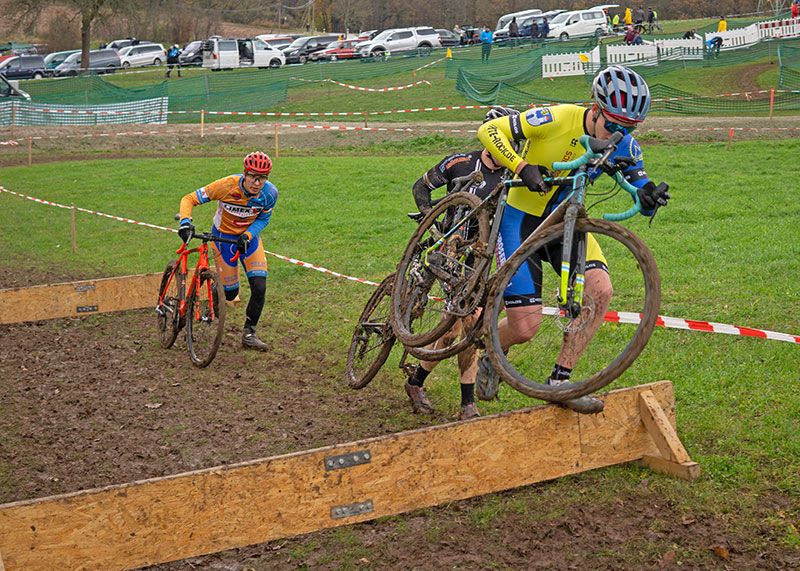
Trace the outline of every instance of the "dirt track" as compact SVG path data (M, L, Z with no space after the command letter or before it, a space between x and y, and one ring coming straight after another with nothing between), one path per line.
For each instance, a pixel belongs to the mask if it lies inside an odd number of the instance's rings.
M295 351L298 340L314 332L298 330L291 335L264 328L274 350L264 355L240 352L238 325L230 325L218 357L209 369L198 371L190 367L182 347L167 351L156 345L151 312L143 311L0 327L4 353L0 366L0 435L0 465L14 467L4 475L0 470L0 503L158 476L353 440L451 420L441 414L428 419L399 413L406 405L403 393L388 386L356 392L341 390L340 374L325 355L302 355ZM609 481L600 472L569 478L561 489L569 493L552 497L553 484L545 484L387 519L165 565L157 569L327 569L350 568L395 569L508 569L663 568L791 569L800 567L800 553L774 543L768 527L753 529L744 535L734 519L685 512L648 483L651 474L643 470L639 483L595 496ZM777 493L758 499L757 521L791 507L789 498ZM481 524L481 513L491 513L496 505L516 506ZM24 282L7 269L0 287ZM590 505L581 500L587 493L594 498Z

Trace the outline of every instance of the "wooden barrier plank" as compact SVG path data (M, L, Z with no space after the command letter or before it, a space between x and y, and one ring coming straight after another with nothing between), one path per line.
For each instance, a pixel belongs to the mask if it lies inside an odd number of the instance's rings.
M79 317L93 314L150 307L154 307L162 273L136 275L71 282L20 288L0 289L0 324L7 324L67 317Z
M0 505L0 553L8 571L43 569L124 569L175 560L399 513L530 484L590 469L659 455L659 450L640 417L639 395L649 390L674 426L674 396L671 383L663 382L609 392L604 414L587 417L553 405L512 412L260 460L48 498Z

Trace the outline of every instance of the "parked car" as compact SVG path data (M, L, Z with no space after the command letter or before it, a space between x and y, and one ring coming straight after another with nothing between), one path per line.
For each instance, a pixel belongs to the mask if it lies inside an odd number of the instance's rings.
M541 14L525 17L518 19L519 37L524 38L529 38L531 34L533 22L535 21L537 25L537 29L541 29L544 19L547 18L549 24L555 16L566 11L562 9L545 12ZM509 35L508 30L508 25L503 30L497 31L494 34L495 41L502 41L508 39Z
M133 67L140 67L153 65L156 66L160 65L166 61L166 53L162 44L142 44L125 47L119 50L119 55L122 68L127 69Z
M48 71L46 70L43 56L35 55L27 55L23 56L17 56L6 60L0 64L0 73L8 79L40 79L48 75Z
M413 50L417 49L428 50L441 47L438 33L432 27L416 27L412 28L402 28L385 30L369 41L359 43L356 48L362 57L376 57L384 55L386 52L393 53Z
M542 14L542 10L538 9L531 9L505 14L499 18L494 32L499 32L504 30L507 34L509 25L513 18L516 18L518 25L524 19L528 17Z
M95 50L89 51L89 70L95 73L112 73L121 68L121 62L118 54L115 49L108 49ZM60 77L67 76L77 76L81 71L81 52L77 52L67 57L65 61L59 65L53 70L55 75Z
M286 62L283 52L274 48L264 41L257 39L234 39L212 38L203 43L203 67L215 70L241 68L278 68Z
M566 40L570 38L597 35L608 34L608 26L606 16L602 9L590 9L565 12L558 15L549 22L550 28L548 37Z
M28 100L30 100L30 95L19 89L18 84L16 80L10 81L5 79L1 73L0 76L0 101L9 100L13 98Z
M179 58L181 65L188 66L198 66L202 65L203 59L203 41L197 40L189 43L184 47Z
M442 47L447 47L458 46L461 42L461 38L451 31L446 29L436 29L437 34L438 33L440 41Z
M322 36L301 37L295 40L287 47L282 50L286 58L286 63L304 63L309 60L312 53L325 49L332 43L338 40L338 35L326 35Z
M357 39L350 39L332 42L326 49L312 53L310 57L311 61L324 60L335 61L341 59L350 59L360 57L356 51Z
M276 49L283 50L291 44L298 37L296 36L273 34L264 34L256 36L256 38L268 43L272 47Z
M44 57L45 68L50 71L54 70L57 66L64 62L69 56L76 53L80 53L80 50L68 50L66 51L54 52L49 54Z
M118 51L128 46L135 45L152 44L153 42L145 40L141 40L136 38L126 38L112 41L107 45L105 47L110 49L114 49Z

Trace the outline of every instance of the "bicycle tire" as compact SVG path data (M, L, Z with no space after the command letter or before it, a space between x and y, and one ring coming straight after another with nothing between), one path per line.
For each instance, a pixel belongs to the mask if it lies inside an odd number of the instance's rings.
M537 239L522 247L507 260L493 278L487 300L484 332L486 336L487 353L493 365L504 381L517 390L531 397L554 402L561 402L594 392L614 381L633 363L648 342L656 323L660 301L660 277L653 255L643 241L632 232L618 224L604 220L579 218L576 224L576 232L585 232L597 236L604 236L611 241L603 242L603 250L610 246L627 250L632 257L627 264L635 262L642 279L640 284L632 288L643 295L640 322L630 340L615 358L601 361L602 368L584 378L580 374L568 384L552 386L544 384L545 378L532 379L519 371L502 350L498 333L499 316L503 309L503 292L516 271L529 257L546 245L562 239L565 224L561 223L545 230ZM629 273L623 273L626 283L636 284L638 280ZM525 343L533 343L541 334L541 328L532 339ZM599 329L593 335L591 342L597 341ZM587 360L585 350L581 360ZM616 290L612 302L618 297ZM626 293L619 295L624 301ZM594 346L590 342L587 348Z
M391 293L395 278L395 274L390 274L381 283L370 297L361 314L353 334L348 354L346 366L346 379L349 387L353 389L361 389L369 384L386 361L395 342L395 337L392 332L391 321Z
M209 365L215 357L222 340L226 313L225 297L221 282L214 271L206 269L201 271L197 288L192 290L188 298L187 315L187 347L193 364L199 368L203 368Z
M435 253L439 255L439 269L450 278L449 282L444 282L431 271L430 266L420 265L419 254L441 236L440 226L451 227L456 218L461 219L481 204L481 200L472 193L458 192L445 197L423 218L409 242L398 265L392 293L392 325L395 336L407 347L422 347L434 341L451 328L458 317L468 315L478 304L484 292L475 293L475 286L482 285L480 273L492 257L484 252L489 234L488 215L479 215L471 225L466 238L454 236ZM460 260L468 252L473 252L472 265ZM469 300L469 307L460 306L454 299ZM430 318L423 321L426 312Z
M476 338L482 328L482 319L478 318L470 328L459 336L454 336L453 340L454 342L445 346L434 347L444 336L444 335L435 341L434 344L422 347L406 347L408 353L420 360L427 361L438 361L446 359L456 355L461 352L474 343Z
M173 346L178 336L179 328L180 286L179 280L183 277L176 270L177 264L174 260L167 264L160 283L156 309L157 327L159 334L159 342L163 348L168 349ZM168 287L168 291L164 291Z

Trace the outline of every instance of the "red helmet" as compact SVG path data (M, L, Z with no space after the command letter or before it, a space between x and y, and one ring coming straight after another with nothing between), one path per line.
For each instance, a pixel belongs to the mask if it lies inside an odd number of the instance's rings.
M272 166L272 162L268 155L259 151L248 154L244 159L244 173L250 173L258 175L267 175L271 172Z

